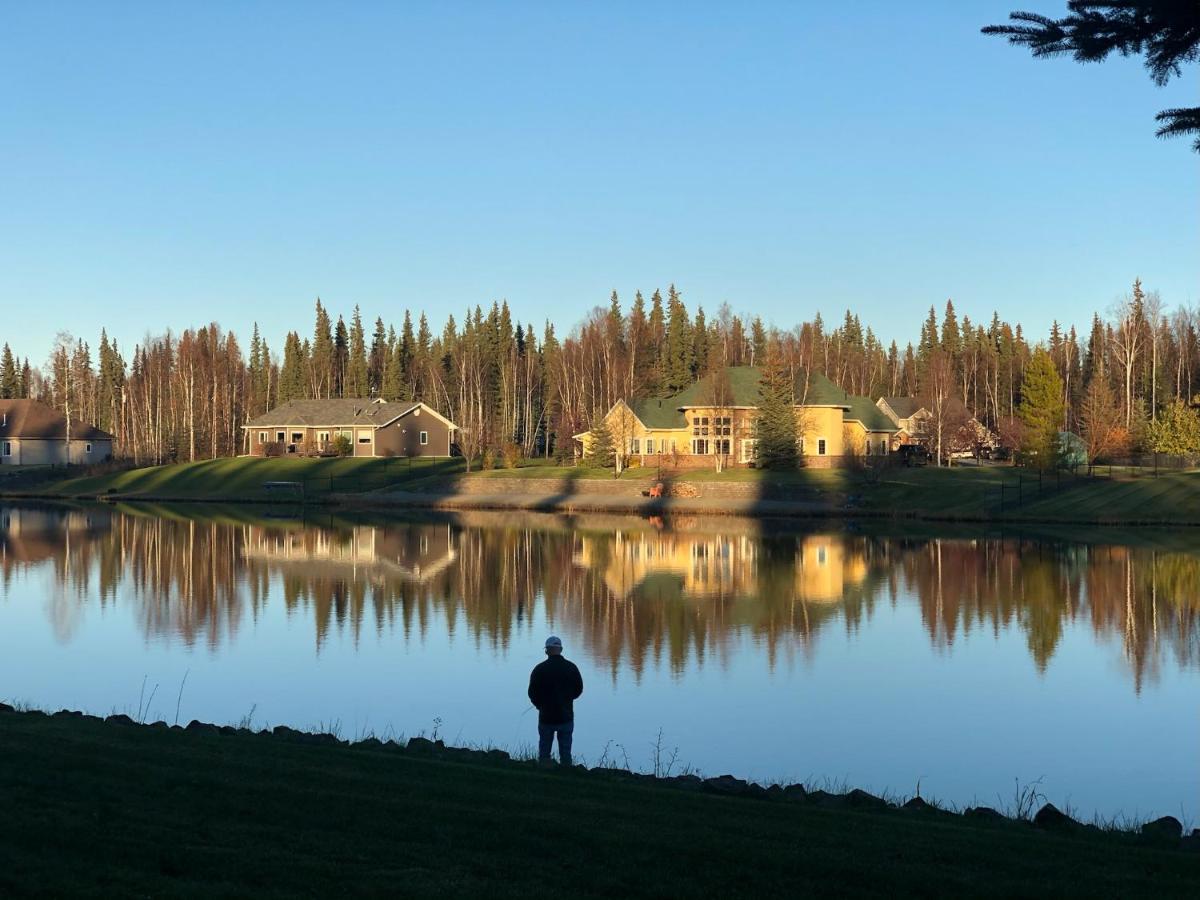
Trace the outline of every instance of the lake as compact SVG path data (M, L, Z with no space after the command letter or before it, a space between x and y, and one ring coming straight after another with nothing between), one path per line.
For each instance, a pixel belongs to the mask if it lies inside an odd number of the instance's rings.
M913 527L902 530L844 524L687 517L668 519L485 512L348 516L311 511L302 519L282 508L0 505L0 698L43 708L127 713L138 718L331 729L346 737L435 735L456 743L528 748L537 731L524 691L546 635L558 634L585 676L585 693L577 705L576 754L590 764L612 760L644 770L665 764L762 780L793 780L931 797L960 805L1009 806L1019 783L1084 817L1174 815L1195 822L1200 804L1200 532L1096 531L1060 536Z

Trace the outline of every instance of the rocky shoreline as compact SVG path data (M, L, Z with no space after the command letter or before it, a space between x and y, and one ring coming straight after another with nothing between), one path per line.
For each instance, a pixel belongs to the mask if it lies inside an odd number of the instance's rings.
M976 806L954 811L916 795L900 804L857 788L838 794L797 784L761 784L726 774L708 778L692 773L662 776L610 766L561 768L555 764L546 768L533 760L515 758L504 750L457 747L425 737L383 741L373 736L351 742L333 734L298 730L284 725L263 731L191 720L185 727L164 722L141 723L122 713L103 717L65 710L49 713L37 710L20 710L0 702L0 714L86 721L111 727L174 731L205 739L238 736L291 743L381 751L428 760L475 765L518 768L524 770L549 768L561 776L640 783L685 792L700 792L760 802L798 804L834 811L841 810L892 816L916 816L1016 828L1022 827L1062 835L1093 836L1120 835L1163 848L1200 853L1200 827L1185 835L1183 824L1173 816L1160 817L1134 828L1105 828L1077 820L1047 801L1031 815L1015 818L989 806Z

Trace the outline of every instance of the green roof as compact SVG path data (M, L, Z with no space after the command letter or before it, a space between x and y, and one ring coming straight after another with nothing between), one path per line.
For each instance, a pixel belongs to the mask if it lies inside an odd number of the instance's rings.
M673 396L634 401L630 407L643 425L650 429L675 429L687 427L683 408L713 405L711 381L706 378L691 385ZM851 407L852 401L861 400L870 407L879 418L872 417L871 422L882 421L879 429L867 424L869 430L895 430L883 414L876 409L869 399L852 397L822 374L801 372L797 380L796 394L803 405ZM726 368L730 391L727 405L735 407L758 407L761 401L760 386L762 371L761 367L737 366Z
M894 423L868 397L848 395L850 409L844 415L845 420L857 420L869 431L885 431L894 432L898 430Z

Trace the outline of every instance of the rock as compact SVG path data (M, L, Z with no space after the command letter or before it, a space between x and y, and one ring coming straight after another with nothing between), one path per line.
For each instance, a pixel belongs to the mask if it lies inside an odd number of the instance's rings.
M52 714L51 718L77 718L82 716L81 712L65 710L61 710Z
M409 739L406 749L411 752L431 754L443 746L441 741L435 742L423 737L415 737Z
M236 735L239 731L236 727L229 725L225 725L219 727L219 733L228 736Z
M783 787L777 783L769 785L766 789L766 794L769 799L776 800L781 800L783 797Z
M373 736L362 740L357 743L357 747L372 749L379 749L383 747L383 743Z
M146 727L161 730L168 730L170 726L164 721L160 720L146 726Z
M219 728L215 725L207 723L202 723L197 720L193 720L186 726L185 730L189 732L205 734L218 735L221 733Z
M676 788L692 791L703 790L704 786L703 780L695 775L688 774L671 777L665 780Z
M715 777L704 779L703 783L706 789L712 792L729 795L741 795L747 793L749 786L747 782L729 775L723 775Z
M795 802L802 802L808 800L808 793L802 784L791 784L783 787L782 791L783 799Z
M818 790L808 793L807 797L809 801L817 805L825 807L838 807L843 806L845 801L843 796L831 794L823 790Z
M860 789L855 789L846 794L846 801L851 807L862 809L885 810L889 808L889 804L885 800Z
M487 760L494 763L502 763L510 761L511 759L510 755L505 751L498 749L489 749L486 753Z
M0 713L14 713L15 709L11 705L0 703Z
M1053 804L1047 803L1034 815L1033 824L1038 827L1049 830L1074 830L1080 827L1080 823L1056 808Z
M1153 821L1143 824L1140 830L1141 835L1158 839L1177 841L1183 836L1183 827L1180 821L1172 816L1165 816Z
M1000 822L1007 821L1007 817L991 807L975 807L967 808L963 813L964 817L978 820Z
M133 719L126 715L122 714L118 714L114 715L110 715L104 720L106 724L115 725L131 726L137 724Z
M912 798L903 804L902 809L907 811L918 812L926 812L935 811L935 807L926 802L923 798L917 796Z
M1194 830L1191 835L1183 838L1180 843L1181 848L1188 851L1196 852L1200 852L1200 830Z

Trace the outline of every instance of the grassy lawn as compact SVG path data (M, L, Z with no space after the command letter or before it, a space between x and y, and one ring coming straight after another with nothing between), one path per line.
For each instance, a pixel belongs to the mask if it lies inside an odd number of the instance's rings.
M122 497L159 497L175 499L232 500L259 500L295 497L291 492L270 492L263 486L267 481L303 481L308 497L321 496L330 493L351 493L401 485L434 475L449 476L462 470L462 460L340 459L282 458L233 458L141 468L98 476L67 479L39 489L44 493L62 496L94 496L112 494Z
M393 895L454 897L873 896L1192 896L1200 875L1200 853L1146 845L1130 835L1056 835L1013 822L983 823L939 814L825 809L810 803L726 797L589 774L537 770L527 764L441 761L387 749L299 743L246 733L221 735L105 724L80 718L0 713L0 895L9 896Z

